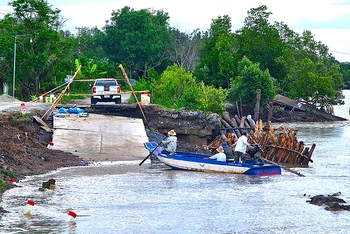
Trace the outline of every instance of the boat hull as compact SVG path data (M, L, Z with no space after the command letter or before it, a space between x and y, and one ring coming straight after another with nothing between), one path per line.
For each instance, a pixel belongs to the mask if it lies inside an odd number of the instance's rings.
M240 174L255 175L259 176L274 175L281 174L281 167L277 165L271 164L259 164L252 160L247 160L246 163L221 162L216 160L208 159L209 155L202 154L198 154L183 152L178 152L174 154L167 154L161 153L161 149L154 150L157 144L153 142L145 143L145 147L151 152L163 163L169 166L174 169L179 169L195 171L227 173Z

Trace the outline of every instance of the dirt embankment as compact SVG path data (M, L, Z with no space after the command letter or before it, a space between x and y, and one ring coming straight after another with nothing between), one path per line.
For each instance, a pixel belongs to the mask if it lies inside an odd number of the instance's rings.
M0 136L0 184L5 183L5 187L1 188L0 193L14 185L9 181L13 177L18 180L28 175L41 174L57 169L61 167L83 165L84 163L79 157L67 152L46 149L48 144L52 138L52 133L47 132L41 128L38 124L34 123L31 116L22 116L21 114L3 113L0 116L0 127L1 131Z
M47 149L47 146L52 139L52 133L44 131L34 120L32 116L36 115L40 116L46 112L46 105L38 105L31 103L27 106L27 110L32 114L22 114L20 111L20 101L7 95L2 95L0 98L0 149L0 201L2 193L15 185L10 181L16 179L17 181L29 175L42 174L62 167L84 165L85 163L77 156L66 152ZM52 123L48 122L49 126Z

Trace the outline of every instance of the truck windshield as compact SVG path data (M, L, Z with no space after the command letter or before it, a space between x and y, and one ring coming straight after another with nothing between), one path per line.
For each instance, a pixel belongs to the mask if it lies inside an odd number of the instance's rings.
M115 86L117 85L116 82L117 81L111 80L100 80L96 81L95 87L96 86Z

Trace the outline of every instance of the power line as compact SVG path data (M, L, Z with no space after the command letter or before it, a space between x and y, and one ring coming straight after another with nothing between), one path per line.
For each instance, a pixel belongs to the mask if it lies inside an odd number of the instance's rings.
M350 53L342 52L337 51L329 50L330 52L337 53L341 54L350 55Z

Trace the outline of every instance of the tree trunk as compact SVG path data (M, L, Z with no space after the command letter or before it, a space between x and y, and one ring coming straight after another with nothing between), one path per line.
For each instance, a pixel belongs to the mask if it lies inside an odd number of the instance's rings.
M254 118L253 118L255 121L256 122L258 121L259 117L260 102L261 98L261 91L262 90L258 89L256 91L256 102L254 110Z

